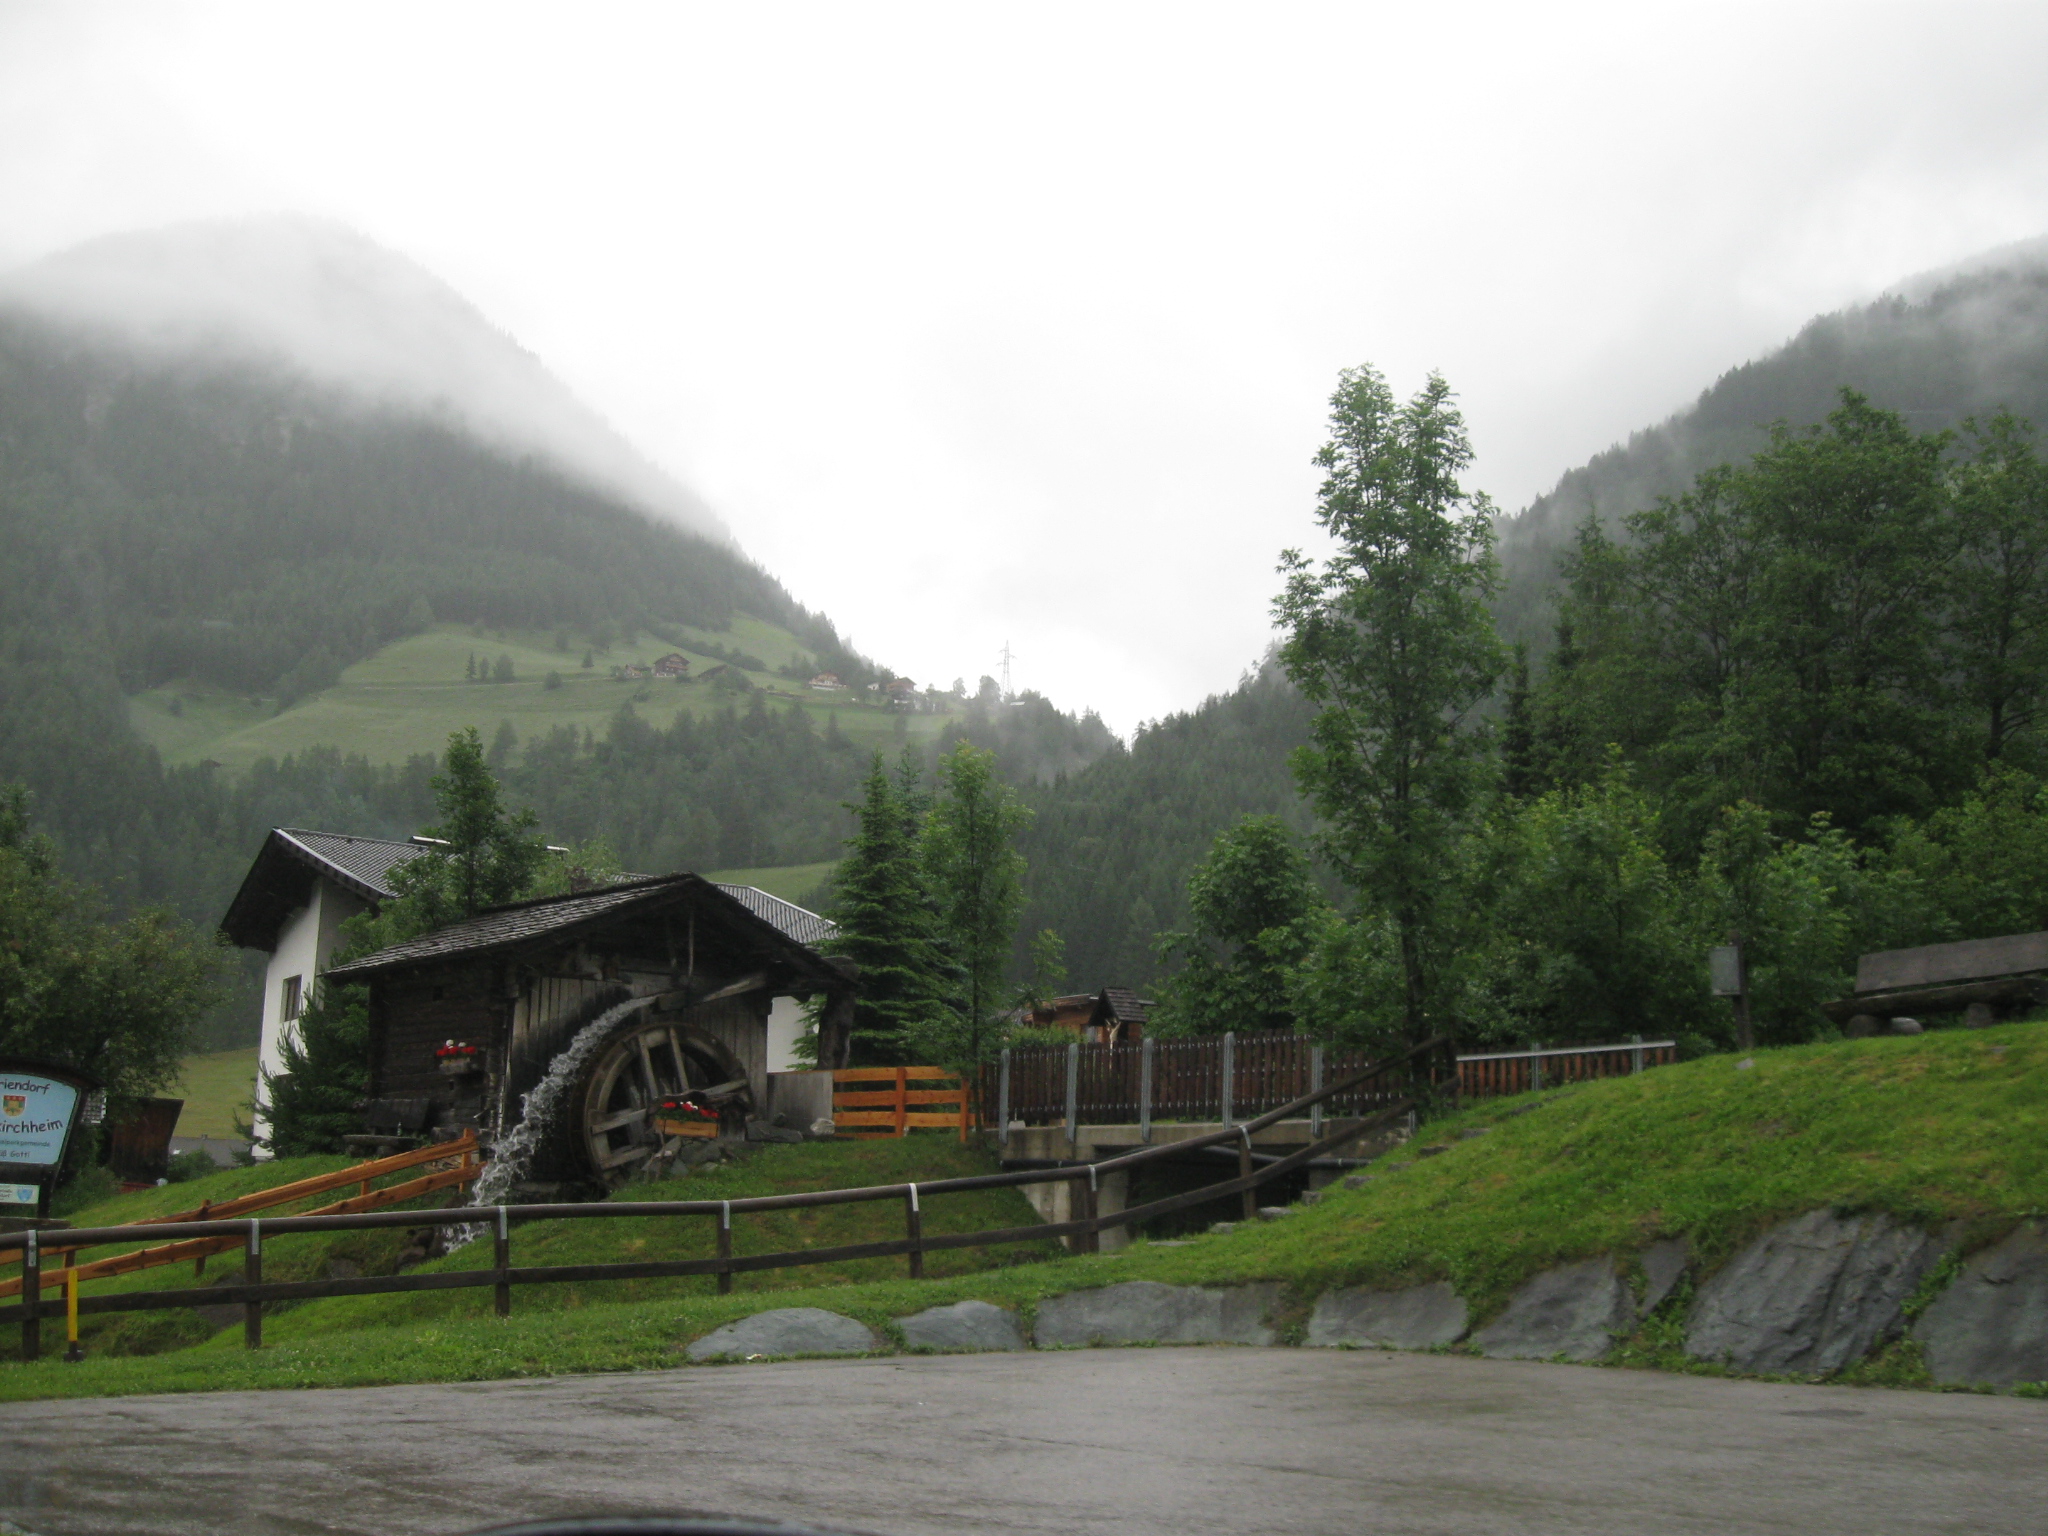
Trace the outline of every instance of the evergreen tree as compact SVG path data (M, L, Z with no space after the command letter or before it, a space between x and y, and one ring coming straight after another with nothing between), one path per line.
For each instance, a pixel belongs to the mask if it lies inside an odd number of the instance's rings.
M1021 910L1024 861L1015 848L1015 838L1031 817L1014 792L996 776L994 754L962 741L939 762L941 792L927 815L922 849L926 880L938 905L940 945L960 971L959 1012L950 1030L931 1039L928 1047L958 1066L981 1062L1001 1036L994 1019L1004 1000L1003 983Z
M336 986L318 980L294 1028L285 1030L280 1045L281 1071L264 1076L265 1146L279 1158L342 1151L345 1137L362 1129L361 1103L369 1091L369 1034L367 992L363 987ZM368 950L359 943L336 955L335 963Z
M829 953L852 960L859 968L849 1065L906 1063L913 1034L947 1009L945 982L946 964L935 943L930 899L924 887L920 854L920 818L876 752L862 788L862 800L852 807L856 829L834 874L834 917L838 931L825 947Z
M1536 764L1536 741L1531 699L1530 673L1526 644L1518 642L1513 646L1501 739L1501 781L1503 793L1514 798L1524 798L1536 792L1540 784Z

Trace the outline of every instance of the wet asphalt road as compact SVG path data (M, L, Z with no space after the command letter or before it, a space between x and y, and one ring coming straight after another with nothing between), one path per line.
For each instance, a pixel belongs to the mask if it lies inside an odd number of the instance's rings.
M83 1533L455 1533L513 1520L582 1512L693 1512L776 1518L900 1536L958 1532L1191 1536L1228 1533L1605 1533L1905 1536L1918 1532L2025 1533L2048 1531L2048 1401L1757 1384L1577 1367L1396 1354L1209 1348L802 1362L489 1384L197 1395L0 1406L0 1516L37 1536Z

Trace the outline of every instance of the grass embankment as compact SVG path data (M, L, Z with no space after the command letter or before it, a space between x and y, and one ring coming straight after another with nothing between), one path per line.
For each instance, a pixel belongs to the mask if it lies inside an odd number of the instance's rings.
M175 1132L176 1136L239 1139L251 1112L257 1067L258 1049L254 1046L188 1057L181 1063L179 1080L172 1092L184 1100Z
M1315 1295L1334 1285L1396 1286L1448 1278L1483 1322L1521 1282L1553 1264L1602 1252L1628 1256L1659 1236L1685 1236L1705 1269L1773 1222L1821 1206L1885 1210L1919 1223L1962 1221L1965 1244L1992 1239L2019 1216L2048 1211L2048 1023L1814 1046L1701 1060L1620 1079L1488 1103L1425 1127L1415 1144L1387 1155L1362 1189L1338 1189L1285 1219L1172 1246L1138 1243L1124 1254L1056 1259L918 1282L885 1278L833 1285L807 1296L742 1290L728 1297L678 1291L658 1298L549 1306L534 1287L515 1291L513 1319L491 1319L481 1292L456 1311L381 1327L393 1314L364 1301L350 1328L322 1327L311 1306L266 1326L277 1346L250 1355L228 1341L154 1358L0 1368L0 1398L250 1387L473 1379L677 1365L680 1345L724 1321L776 1304L825 1304L889 1333L894 1317L970 1296L1030 1312L1045 1296L1130 1279L1212 1284L1275 1279L1289 1286L1283 1321L1298 1329ZM929 1202L926 1221L941 1231L945 1200ZM1654 1347L1621 1358L1657 1360Z
M631 701L649 722L665 727L679 712L705 717L746 700L702 676L722 663L714 654L644 636L599 655L589 671L580 666L584 646L570 636L568 651L556 651L554 631L492 632L480 637L467 626L445 625L396 641L344 670L337 684L277 713L274 700L233 694L213 686L178 680L129 699L130 722L169 761L182 764L211 760L239 772L265 756L280 758L313 746L341 744L379 764L401 764L414 753L440 754L450 731L475 724L488 740L500 721L510 722L521 741L530 741L563 724L601 734L620 706ZM900 726L916 736L935 735L946 724L944 716L902 716L862 703L852 693L820 693L772 671L745 670L750 686L788 696L770 699L771 708L802 707L822 731L829 716L859 744L888 747ZM788 632L740 614L726 633L689 632L689 637L765 661L771 667L811 660ZM674 650L690 660L692 680L617 680L609 674L615 664L649 664ZM509 655L516 674L511 682L467 682L466 663L491 664ZM560 686L546 687L548 673L559 676Z

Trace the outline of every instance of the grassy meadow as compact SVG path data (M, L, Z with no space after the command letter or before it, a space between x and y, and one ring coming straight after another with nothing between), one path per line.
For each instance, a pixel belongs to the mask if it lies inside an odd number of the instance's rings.
M524 743L565 724L600 734L621 705L630 701L650 723L665 726L680 712L706 717L745 699L700 676L721 663L716 657L645 635L596 656L591 670L580 666L585 648L570 637L567 650L556 650L554 631L477 633L469 626L442 625L393 643L343 671L338 684L277 713L274 700L254 699L183 680L130 697L130 722L170 763L187 764L209 759L237 772L265 757L280 758L313 746L341 746L378 764L398 764L415 754L439 754L450 731L474 724L487 741L508 721ZM917 735L937 734L946 716L901 716L857 702L850 692L823 694L771 671L746 671L749 684L772 693L771 706L804 708L821 730L830 717L856 742L888 748L900 726ZM740 615L729 632L696 636L776 665L808 657L787 632ZM677 649L690 660L693 680L614 680L612 666L649 663ZM488 666L509 655L516 675L510 683L466 681L467 660ZM545 687L550 672L560 676L561 687Z
M181 1065L180 1078L168 1093L185 1101L174 1133L181 1137L237 1138L237 1120L247 1123L257 1070L258 1049L254 1046L187 1057Z

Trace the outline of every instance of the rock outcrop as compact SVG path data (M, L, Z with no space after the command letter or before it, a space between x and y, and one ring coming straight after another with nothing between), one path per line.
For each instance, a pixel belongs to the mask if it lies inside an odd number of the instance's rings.
M1945 1241L1879 1213L1846 1217L1818 1209L1773 1228L1744 1249L1701 1287L1693 1307L1685 1343L1687 1354L1753 1372L1829 1373L1855 1362L1900 1329L1903 1305L1947 1249Z
M812 1355L844 1355L870 1353L881 1346L871 1330L854 1319L818 1308L801 1307L770 1310L724 1325L691 1343L686 1350L687 1359L700 1362L712 1359Z
M1186 1344L1221 1343L1271 1345L1278 1335L1264 1320L1277 1300L1280 1286L1268 1283L1213 1289L1136 1281L1051 1298L1039 1306L1033 1339L1039 1347L1050 1347L1147 1343Z
M2048 1222L2026 1222L1998 1244L1972 1257L1947 1289L1927 1309L1913 1329L1932 1377L1941 1384L2009 1387L2017 1383L2048 1381Z
M1636 1319L1634 1297L1610 1258L1602 1257L1556 1268L1539 1274L1514 1294L1501 1317L1473 1337L1481 1353L1498 1358L1562 1358L1580 1361L1598 1359L1610 1349L1615 1337L1631 1331Z
M1447 1283L1437 1282L1401 1290L1344 1289L1327 1292L1319 1298L1309 1321L1305 1343L1312 1347L1355 1347L1416 1350L1451 1344L1464 1337L1470 1325L1467 1305Z
M908 1348L946 1351L1009 1351L1029 1348L1014 1314L990 1303L968 1300L945 1306L936 1306L896 1320Z

